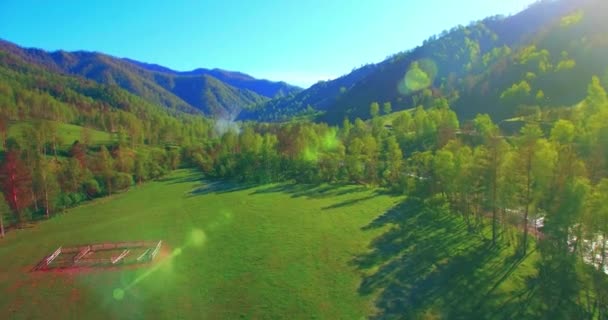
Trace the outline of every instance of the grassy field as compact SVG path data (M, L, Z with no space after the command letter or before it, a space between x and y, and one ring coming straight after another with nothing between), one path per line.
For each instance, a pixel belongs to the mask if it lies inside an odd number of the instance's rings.
M76 141L81 139L83 127L75 125L63 123L57 123L57 132L62 140L62 149L66 149ZM91 143L95 145L100 144L107 144L112 141L111 134L106 132L93 129L90 129L91 137ZM25 121L20 122L12 122L9 127L8 133L8 137L11 137L19 139L23 128L28 125L32 125L32 123ZM0 144L0 152L3 148Z
M485 312L495 318L513 316L526 310L515 295L525 293L525 280L533 271L534 254L524 261L510 259L511 249L491 249L483 238L468 235L461 220L413 199L389 196L377 191L355 186L342 187L278 184L253 187L221 182L204 183L197 172L181 170L162 181L149 183L126 193L96 201L28 229L11 232L0 244L0 319L58 318L63 319L184 319L362 319L376 315L380 318L411 317L475 316ZM58 247L96 242L142 240L162 239L165 244L162 257L154 266L134 269L76 272L28 272L37 261Z

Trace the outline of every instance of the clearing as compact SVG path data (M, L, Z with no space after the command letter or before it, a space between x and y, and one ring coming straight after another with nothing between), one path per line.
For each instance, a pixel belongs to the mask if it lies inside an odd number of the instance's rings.
M0 244L0 319L60 318L99 319L121 318L172 319L182 318L211 319L249 318L258 319L361 319L376 314L386 317L399 315L474 316L477 311L500 318L526 311L514 294L525 291L525 278L533 273L533 257L520 262L509 260L510 250L489 249L486 241L477 236L469 236L461 219L439 212L431 212L415 201L356 186L314 186L283 184L251 186L222 182L204 183L197 171L180 170L165 179L135 188L128 192L92 202L30 228L9 233ZM90 243L130 241L139 239L160 239L167 251L151 267L83 272L29 272L39 259L58 247Z

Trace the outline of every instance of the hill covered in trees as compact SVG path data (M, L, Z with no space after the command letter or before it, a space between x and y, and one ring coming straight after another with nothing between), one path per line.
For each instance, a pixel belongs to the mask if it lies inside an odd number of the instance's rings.
M380 63L366 66L333 81L319 83L304 91L278 100L269 101L259 108L243 113L243 119L260 119L269 121L288 120L292 115L321 113L320 121L339 123L345 118L369 118L369 105L373 102L390 103L394 111L414 108L418 106L430 107L437 98L445 99L462 119L471 119L478 113L488 113L497 121L535 112L540 109L569 106L584 98L586 85L593 74L600 76L604 82L608 82L608 48L605 39L608 28L604 22L607 3L600 0L539 1L522 12L508 17L492 17L464 26L460 26L431 37L418 47L392 56Z
M47 71L82 77L104 84L118 86L152 103L174 109L190 112L201 112L207 115L229 118L234 117L242 110L271 99L300 91L300 89L282 82L273 82L266 80L259 80L245 74L217 69L198 69L187 72L179 72L160 66L127 59L122 59L95 52L68 52L64 51L48 52L37 49L26 49L5 41L0 41L0 51L20 58L25 62L34 64L47 70Z

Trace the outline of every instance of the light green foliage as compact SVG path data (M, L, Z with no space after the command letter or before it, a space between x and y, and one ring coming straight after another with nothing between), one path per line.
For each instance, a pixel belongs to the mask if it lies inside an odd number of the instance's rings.
M559 62L556 68L556 71L560 71L574 69L576 66L576 61L573 59L566 59Z
M466 50L467 48L468 54L468 60L465 64L465 70L470 71L472 70L474 64L479 60L479 56L481 51L480 47L479 42L476 41L469 38L470 37L465 37L464 42Z
M455 179L458 173L457 172L454 154L449 150L444 149L437 151L433 160L433 166L436 176L440 179L439 183L446 192L454 192Z
M530 67L535 67L541 72L546 72L551 71L553 67L551 64L551 55L549 51L545 49L537 50L537 47L534 45L529 45L531 46L524 47L519 53L517 60L520 64L529 66Z
M370 116L373 118L378 116L380 111L380 107L378 103L376 102L372 102L370 106Z
M492 64L505 57L510 55L512 51L508 46L505 46L501 47L496 47L494 48L490 51L483 55L482 59L483 65L487 67L488 66Z
M606 68L606 72L605 70L603 77L602 75L601 83L604 85L608 85L608 68Z
M562 144L567 144L571 143L574 139L575 131L575 127L573 123L567 120L561 119L556 122L551 131L550 137L552 141Z
M382 110L384 115L387 115L391 113L392 111L392 104L389 102L385 102L383 105L383 110Z
M478 114L473 121L474 129L483 137L490 137L498 134L498 126L492 122L491 117L487 114Z
M604 178L596 185L591 196L590 203L590 210L587 211L588 217L586 217L586 221L591 233L600 232L605 238L608 234L608 179ZM607 263L608 261L604 261L603 264ZM607 257L603 257L604 260Z
M605 90L600 82L599 78L594 76L591 83L588 87L588 93L586 98L584 102L588 113L597 113L604 109L608 108L608 96Z
M397 186L402 172L403 164L403 153L399 145L395 136L390 136L386 142L385 150L382 155L385 155L385 163L384 167L383 178L387 180L388 185Z
M534 153L531 164L532 172L534 179L534 188L536 192L535 196L537 201L546 195L546 193L549 189L549 184L553 176L554 169L557 159L557 151L554 146L545 139L538 139L535 144Z
M538 90L536 94L536 98L535 96L537 102L540 103L544 101L545 99L545 95L543 91L544 90Z
M584 11L582 10L577 10L577 11L569 15L562 17L560 24L563 27L568 27L574 25L575 25L581 22L584 16Z
M96 163L95 165L96 173L105 183L105 187L108 194L112 194L112 184L115 173L114 168L113 170L114 161L106 147L102 146L99 153L96 158Z
M527 72L525 78L529 81L533 80L538 76L535 73L531 72Z
M357 137L350 142L347 147L347 151L345 160L345 164L350 180L360 182L363 178L365 168L362 157L364 147L364 143L361 139Z
M516 102L520 102L524 100L530 96L531 90L530 84L527 81L523 80L521 82L514 84L503 92L500 97L502 100Z

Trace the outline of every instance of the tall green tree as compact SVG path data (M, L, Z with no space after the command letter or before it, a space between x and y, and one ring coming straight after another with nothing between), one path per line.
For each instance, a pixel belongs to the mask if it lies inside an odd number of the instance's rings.
M373 119L374 118L378 116L380 111L380 107L378 103L379 102L372 102L370 106L370 115Z
M59 189L59 185L57 181L53 163L42 157L39 157L36 161L34 171L33 180L33 184L37 198L42 200L45 211L45 217L48 219L51 213L54 209L55 199L58 194Z
M403 163L403 154L395 136L391 135L386 139L384 152L385 160L383 176L389 186L396 187L400 179L402 173Z
M108 196L112 194L112 183L115 172L114 171L114 160L105 146L102 146L96 158L96 173L104 182Z
M520 136L518 139L518 153L516 157L510 159L515 161L514 169L519 169L513 174L518 178L519 204L523 211L521 229L523 233L523 238L521 244L523 256L527 251L527 244L529 228L529 218L533 203L534 197L534 181L535 157L538 145L538 141L542 138L543 134L538 125L529 123L521 129Z
M587 114L593 114L597 113L604 108L608 108L608 96L605 90L601 84L599 78L596 76L594 76L591 83L588 87L587 96L584 102Z
M385 102L383 105L383 114L387 115L391 113L392 111L392 106L391 102Z

